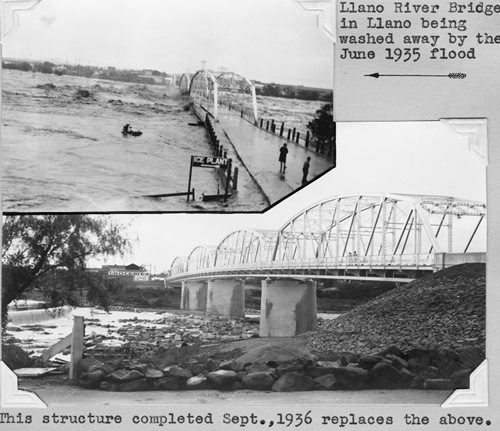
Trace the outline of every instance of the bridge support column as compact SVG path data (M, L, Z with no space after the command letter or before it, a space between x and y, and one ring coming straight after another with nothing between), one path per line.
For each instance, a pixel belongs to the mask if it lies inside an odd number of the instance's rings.
M260 320L260 337L293 337L305 332L315 329L317 320L316 281L308 280L301 281L288 279L276 280L267 279L262 281L261 313Z
M244 317L245 311L244 281L240 279L221 279L217 280L212 280L208 281L207 300L207 306L206 311L207 315L217 315L225 317L237 318Z
M207 281L186 281L182 282L181 299L181 310L198 311L205 311L207 303Z

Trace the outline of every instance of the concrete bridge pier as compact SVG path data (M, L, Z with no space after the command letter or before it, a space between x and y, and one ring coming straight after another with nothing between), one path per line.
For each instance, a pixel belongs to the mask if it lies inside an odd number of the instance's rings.
M240 279L213 279L208 281L207 300L206 315L218 315L224 317L239 318L245 316L245 305L244 284L244 280Z
M181 303L180 310L197 311L205 311L207 304L207 281L182 281L181 299Z
M275 279L267 279L262 281L261 313L260 320L260 337L293 337L316 328L317 316L316 282L311 280Z

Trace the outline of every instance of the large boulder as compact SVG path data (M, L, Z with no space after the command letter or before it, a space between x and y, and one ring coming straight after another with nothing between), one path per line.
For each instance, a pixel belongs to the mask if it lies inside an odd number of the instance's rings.
M303 373L297 372L291 372L282 376L274 383L272 387L272 391L279 392L284 392L307 391L315 389L315 384L312 378L308 376Z
M208 380L205 376L201 375L197 375L190 378L186 381L186 388L188 389L195 390L199 390L206 389L208 386Z
M98 369L92 372L84 373L81 374L79 380L79 385L87 389L95 389L99 387L105 375L104 371Z
M274 383L274 379L269 372L254 372L248 374L242 379L242 383L244 388L253 390L270 391Z
M333 374L334 372L334 368L323 367L315 366L308 366L310 367L306 367L306 374L313 378L313 379L324 375Z
M161 370L150 368L146 370L144 374L147 379L156 380L164 377L164 373Z
M319 390L332 390L337 388L337 380L333 374L326 374L320 376L313 379L314 380L315 388Z
M384 362L380 362L374 366L370 372L370 381L372 386L376 388L385 389L394 389L405 388L409 387L409 382L411 381L407 375L395 367L391 365Z
M106 380L118 383L122 383L140 379L145 377L143 374L136 370L127 370L123 369L121 370L117 370L106 376Z
M179 366L173 365L174 366L169 366L164 368L163 371L164 374L170 376L177 377L181 377L187 380L188 379L193 376L190 370L183 368Z
M296 363L300 362L304 364L317 361L317 357L310 353L300 352L296 348L266 344L268 345L259 346L252 349L240 357L235 359L235 362L243 364L254 363L258 362L266 364L269 363L279 364L288 363Z
M272 370L268 365L260 363L256 362L258 363L252 363L245 366L245 370L247 373L264 372L268 372L268 373L272 372Z
M77 365L77 369L79 373L85 373L89 372L90 368L94 368L91 370L94 371L98 369L104 365L102 362L96 359L92 358L84 358L79 361Z
M220 370L211 372L207 375L207 379L214 388L219 389L230 389L234 382L238 381L238 375L235 371L227 370Z
M368 371L372 369L375 365L383 360L383 357L379 356L371 355L361 355L358 361L359 368L360 367Z
M342 388L352 390L358 390L367 387L369 378L369 372L366 370L359 367L339 367L332 370L338 383Z
M304 372L304 368L303 364L298 363L294 364L290 364L286 363L287 364L282 364L278 366L275 370L277 375L280 376L284 375L291 372Z

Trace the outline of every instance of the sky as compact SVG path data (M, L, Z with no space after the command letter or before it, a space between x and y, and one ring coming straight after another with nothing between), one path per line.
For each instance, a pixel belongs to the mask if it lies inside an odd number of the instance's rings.
M468 148L468 142L466 138L455 133L447 126L438 122L414 122L410 123L337 123L337 143L338 151L337 168L287 199L264 214L168 214L158 215L112 216L117 223L129 224L127 231L130 238L140 240L134 242L133 252L129 255L112 259L107 263L134 263L149 266L158 273L169 268L176 256L186 256L198 245L217 245L231 232L241 229L278 229L304 209L316 203L340 194L379 193L425 194L450 196L486 202L486 169L480 158Z
M307 13L292 0L156 0L43 0L34 10L21 14L19 28L9 35L4 48L4 57L54 60L87 65L112 66L123 68L149 68L172 73L195 72L206 60L208 68L225 67L248 78L269 82L331 88L333 84L333 44L317 27L315 16Z

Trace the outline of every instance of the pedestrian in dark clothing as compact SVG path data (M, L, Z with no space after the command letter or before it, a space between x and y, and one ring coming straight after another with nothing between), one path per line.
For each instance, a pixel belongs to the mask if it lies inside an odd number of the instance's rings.
M286 143L284 143L282 147L280 149L279 161L280 163L280 173L285 173L286 167L286 160L288 151Z
M302 171L303 169L302 185L306 185L308 181L307 179L309 170L311 157L307 157L307 159L304 164Z

